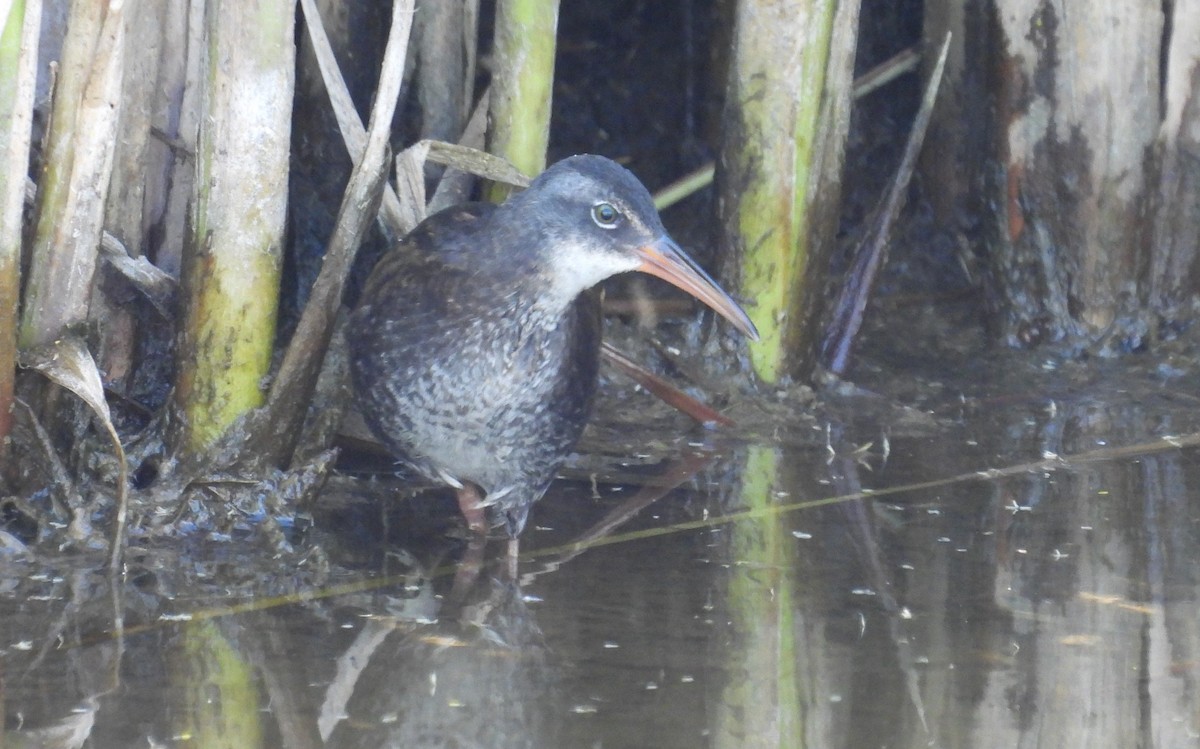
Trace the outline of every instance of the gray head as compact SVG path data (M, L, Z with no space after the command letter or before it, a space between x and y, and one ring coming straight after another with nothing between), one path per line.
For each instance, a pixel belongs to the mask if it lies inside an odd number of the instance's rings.
M608 158L592 155L578 155L559 161L536 178L527 190L513 197L498 210L496 218L513 231L535 237L536 266L547 288L542 289L548 304L564 306L585 290L614 275L635 270L655 275L677 286L713 308L749 336L757 339L757 332L743 310L667 235L649 192L633 174Z

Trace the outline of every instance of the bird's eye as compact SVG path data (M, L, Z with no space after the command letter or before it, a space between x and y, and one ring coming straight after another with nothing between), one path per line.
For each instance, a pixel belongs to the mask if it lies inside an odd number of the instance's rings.
M594 222L600 227L606 229L612 229L616 227L621 214L612 204L605 202L596 203L592 208L592 217Z

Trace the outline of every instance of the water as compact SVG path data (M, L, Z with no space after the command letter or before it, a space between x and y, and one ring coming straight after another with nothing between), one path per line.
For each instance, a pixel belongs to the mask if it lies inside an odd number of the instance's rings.
M863 382L900 382L885 397L850 393L781 419L790 406L739 410L744 430L696 454L700 433L643 435L617 417L610 455L633 455L640 440L657 456L686 456L691 477L655 480L673 469L652 459L620 470L621 481L564 481L536 508L515 579L504 570L501 545L493 543L479 571L457 566L462 545L445 535L453 504L430 498L391 503L386 535L361 482L334 484L310 537L327 553L271 561L254 542L163 544L131 553L128 577L116 597L98 557L0 561L0 661L7 743L24 746L771 747L1185 747L1200 744L1200 620L1196 612L1200 581L1199 412L1194 378L1150 364L1068 363L1014 357L979 359L959 369L957 385L928 370L897 379L863 373Z

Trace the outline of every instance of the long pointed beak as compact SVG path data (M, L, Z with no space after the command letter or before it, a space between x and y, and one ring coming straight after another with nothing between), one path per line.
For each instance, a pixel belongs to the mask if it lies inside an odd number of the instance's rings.
M637 253L642 262L638 270L660 278L683 290L708 306L731 322L737 329L756 342L759 338L756 327L742 308L689 256L672 240L664 235L651 244L638 248Z

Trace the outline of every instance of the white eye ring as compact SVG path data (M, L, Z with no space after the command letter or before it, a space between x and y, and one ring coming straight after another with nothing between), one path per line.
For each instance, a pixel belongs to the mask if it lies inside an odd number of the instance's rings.
M609 202L602 201L593 205L591 211L592 220L601 228L608 230L615 229L619 222L621 215L619 211Z

